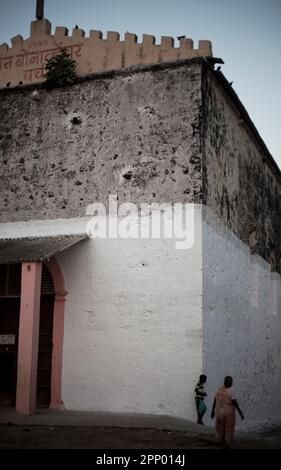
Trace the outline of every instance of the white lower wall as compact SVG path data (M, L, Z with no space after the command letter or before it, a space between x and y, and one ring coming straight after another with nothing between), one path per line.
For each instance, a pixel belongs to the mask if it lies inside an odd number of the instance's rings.
M203 226L201 206L196 206L195 243L189 250L175 250L175 240L137 240L91 239L74 246L57 257L65 278L68 293L66 305L63 366L63 399L67 409L97 410L168 414L195 420L194 385L202 372L209 376L206 386L208 411L205 421L211 423L208 419L215 391L222 382L225 375L232 375L238 400L246 418L240 427L258 427L281 422L281 400L279 391L281 382L281 291L280 275L271 272L268 264L258 256L251 256L248 248L204 208ZM64 219L0 224L0 238L81 233L86 231L88 218Z
M237 423L240 428L260 427L263 425L281 422L281 397L280 393L281 377L281 288L280 275L270 272L270 267L260 256L251 256L249 248L217 221L208 210L205 214L203 226L203 320L204 335L203 350L203 369L208 376L207 389L209 393L207 404L210 411L215 390L223 381L225 375L233 376L238 401L245 415L245 421L241 422L238 416Z
M63 383L62 396L67 409L96 410L168 414L195 420L194 387L202 368L202 262L201 206L196 206L195 243L191 249L175 250L175 240L89 239L56 257L64 274L68 294L66 305L63 365Z

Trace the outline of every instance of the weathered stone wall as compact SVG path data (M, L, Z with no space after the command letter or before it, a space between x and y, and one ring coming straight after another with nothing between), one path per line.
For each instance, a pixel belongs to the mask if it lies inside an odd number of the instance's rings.
M48 91L34 90L28 88L0 91L0 175L1 181L0 194L1 222L64 217L84 216L87 205L97 201L107 203L109 194L117 194L120 202L201 202L200 130L201 64L195 60L180 65L148 67L144 69L98 77L82 81L73 86Z
M0 110L1 114L0 133L1 221L28 220L35 218L73 217L84 215L87 205L96 201L107 203L109 194L117 194L120 202L203 202L217 214L238 237L271 264L273 271L280 271L280 174L273 168L226 89L216 77L216 73L204 67L201 91L201 63L195 59L184 63L143 67L84 80L73 86L50 91L38 90L38 96L29 88L1 91ZM201 182L201 151L203 155L203 189ZM201 143L199 133L202 129Z
M281 246L281 207L280 203L281 185L280 172L274 166L263 143L258 142L246 121L246 112L238 108L231 98L230 94L213 71L204 68L202 84L203 101L202 112L202 153L204 202L240 239L251 247L252 252L257 253L270 263L273 271L281 272L280 264Z

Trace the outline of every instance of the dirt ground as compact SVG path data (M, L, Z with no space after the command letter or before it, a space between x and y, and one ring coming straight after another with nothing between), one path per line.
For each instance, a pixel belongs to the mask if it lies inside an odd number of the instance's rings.
M8 423L0 425L0 448L3 449L219 449L220 447L214 437L210 436L198 435L180 431L169 431L152 429L111 427L71 426L48 426L34 425L30 426L18 425ZM263 435L249 435L249 437L236 438L233 445L233 449L281 449L281 429L279 429Z

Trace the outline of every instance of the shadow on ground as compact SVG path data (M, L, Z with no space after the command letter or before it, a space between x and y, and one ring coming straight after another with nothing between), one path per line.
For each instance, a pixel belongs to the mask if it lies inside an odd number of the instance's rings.
M9 422L0 426L0 449L58 449L219 449L220 447L218 443L214 437L208 435L192 433L184 431L166 430L139 428L110 427L74 426L18 425ZM281 430L276 430L270 434L258 435L253 435L249 438L236 438L233 448L240 449L274 449L276 448L281 449Z

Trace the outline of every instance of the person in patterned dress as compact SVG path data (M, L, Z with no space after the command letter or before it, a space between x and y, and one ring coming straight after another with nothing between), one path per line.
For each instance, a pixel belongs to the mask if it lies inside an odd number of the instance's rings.
M242 420L244 419L244 415L240 409L234 393L232 388L233 380L231 376L226 376L224 380L224 385L217 390L213 404L211 415L211 419L216 418L215 428L217 437L219 438L223 446L227 448L231 446L233 439L234 432L235 428L236 419L235 414L235 410L237 410Z

